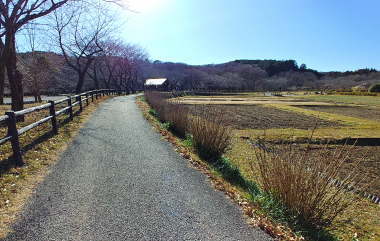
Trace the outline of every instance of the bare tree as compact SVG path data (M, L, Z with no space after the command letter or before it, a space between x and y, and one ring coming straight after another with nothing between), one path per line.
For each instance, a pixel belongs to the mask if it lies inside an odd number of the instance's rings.
M117 61L118 55L121 51L120 47L122 43L118 40L113 39L109 39L101 43L103 52L101 52L96 58L89 70L88 74L93 80L99 84L99 80L101 80L106 88L111 88L111 86L115 86L115 73L117 66Z
M101 52L101 56L98 56L89 69L88 75L97 83L101 79L107 88L112 88L123 89L129 91L134 92L137 86L137 82L140 63L147 58L147 55L143 49L135 45L129 44L125 44L119 40L108 40L102 44L103 51Z
M0 105L4 104L4 95L5 77L5 61L2 61L3 57L2 59L4 48L4 44L2 39L0 37Z
M104 63L101 58L100 56L95 56L93 61L88 70L87 73L89 76L94 82L94 89L100 89L101 73L101 69L103 68L102 64Z
M52 75L52 73L56 70L45 55L41 52L37 51L37 48L41 48L41 41L37 38L40 36L37 32L42 30L35 24L30 23L24 28L26 40L27 40L25 44L27 52L18 57L18 64L20 70L24 77L23 82L34 97L36 102L42 102L41 93L41 89L46 89L48 80Z
M82 90L85 80L86 75L91 65L103 50L101 43L108 37L113 29L112 20L113 20L107 12L102 9L101 5L88 5L83 2L79 2L69 8L63 9L54 12L54 27L53 27L58 46L65 59L67 65L74 70L78 74L78 78L75 92L78 93Z
M130 44L121 44L117 55L115 61L116 66L114 75L117 80L117 86L119 89L123 89L129 92L135 92L138 76L138 70L139 64L146 56L145 52L137 46Z
M44 54L40 52L33 51L26 54L24 54L23 58L19 57L18 63L20 70L24 76L24 82L26 86L32 94L34 96L35 102L42 102L41 93L41 89L46 89L48 85L49 80L57 69L52 65L48 59Z
M18 110L23 109L23 94L22 75L17 69L16 44L16 34L23 26L32 21L48 14L66 4L70 0L59 0L55 1L49 0L4 0L0 2L0 38L4 41L4 45L2 49L2 53L0 57L0 66L5 65L7 70L7 74L10 86L12 98L12 110Z

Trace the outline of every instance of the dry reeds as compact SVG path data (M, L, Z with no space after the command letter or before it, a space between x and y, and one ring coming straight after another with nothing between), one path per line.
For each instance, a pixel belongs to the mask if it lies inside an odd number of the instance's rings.
M173 100L168 101L169 95L163 93L150 91L145 93L145 98L150 105L156 112L161 121L170 123L170 127L174 132L183 137L188 133L193 136L193 145L203 157L210 161L218 159L226 150L230 143L231 135L231 129L226 126L226 124L223 112L203 107L205 106L197 106L194 115L191 114L189 108L182 104Z
M224 116L223 112L220 110L212 109L208 108L204 108L204 106L197 106L195 111L197 114L193 116L190 121L190 129L193 136L194 145L202 156L210 160L214 160L220 157L226 150L229 146L232 134L231 133L231 128L227 127Z
M178 103L169 103L166 108L165 118L166 120L167 121L171 123L171 129L178 135L182 137L186 137L185 136L188 131L189 117L189 109L185 106Z
M322 227L330 225L335 218L342 213L352 204L357 200L357 196L352 193L348 193L350 187L357 185L360 179L362 182L364 178L358 179L359 174L355 172L355 168L343 178L339 178L339 173L343 164L347 160L350 155L350 150L349 146L345 146L334 149L333 154L328 154L327 145L316 153L311 153L308 148L304 152L295 151L291 144L281 144L281 148L275 147L268 148L268 145L261 145L261 148L257 148L256 155L260 172L263 189L280 201L294 214L306 222L318 227ZM338 179L340 180L340 184L336 185Z
M170 123L170 127L178 136L184 137L188 131L189 109L185 106L177 102L173 101L168 101L169 96L159 92L146 92L145 95L146 99L151 106L157 112L159 117L161 121Z

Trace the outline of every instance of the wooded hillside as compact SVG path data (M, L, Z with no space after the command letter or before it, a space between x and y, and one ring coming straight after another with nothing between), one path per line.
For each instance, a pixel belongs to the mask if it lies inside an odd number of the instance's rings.
M339 72L319 72L315 70L307 68L305 64L298 66L295 60L286 60L282 61L274 60L236 60L227 63L211 65L193 66L180 63L163 62L157 61L150 63L145 63L143 67L143 78L149 78L164 77L168 78L172 89L185 90L195 89L214 90L245 90L260 91L267 90L330 89L350 89L355 86L362 86L367 87L374 83L380 82L380 73L373 69L363 69L355 71Z
M227 90L238 91L293 90L339 89L341 90L350 89L355 86L361 88L368 88L371 84L380 82L380 73L373 69L363 69L355 71L339 72L319 72L313 69L309 69L303 64L298 66L295 60L290 60L280 61L276 60L237 60L222 64L193 66L181 63L176 63L156 61L152 62L146 60L139 63L138 67L136 84L135 89L142 89L145 79L163 77L168 78L170 89L181 90ZM52 52L39 52L37 55L30 53L20 53L18 57L21 71L24 76L25 94L31 94L33 86L30 75L23 66L30 64L32 58L40 58L42 55L45 60L43 68L50 73L42 79L39 79L41 87L41 94L47 94L51 95L69 93L73 93L75 90L77 78L75 71L67 65L63 56ZM84 83L84 90L88 90L95 89L96 85L90 76L86 75ZM115 83L110 83L110 88L121 88ZM106 88L105 82L99 81L100 88ZM9 95L9 90L6 80L6 89L5 93Z

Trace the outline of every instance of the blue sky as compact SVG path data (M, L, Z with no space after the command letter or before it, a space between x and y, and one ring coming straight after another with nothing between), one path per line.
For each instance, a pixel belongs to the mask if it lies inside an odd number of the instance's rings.
M341 70L339 71L370 67L380 69L380 1L375 0L203 0L133 0L131 5L138 1L143 2L135 5L139 13L124 12L127 20L123 34L123 38L131 42L138 43L149 52L151 59L158 59L164 61L182 62L190 64L199 64L220 63L238 59L295 59L299 64L306 63L308 67L322 71Z

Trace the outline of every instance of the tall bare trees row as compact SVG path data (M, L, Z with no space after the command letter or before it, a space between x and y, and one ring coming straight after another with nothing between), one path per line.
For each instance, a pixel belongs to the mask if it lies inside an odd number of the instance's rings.
M92 79L94 88L107 87L133 91L135 89L138 76L139 64L147 58L145 51L137 46L125 43L116 36L119 30L120 21L116 20L113 14L104 7L104 2L99 2L91 4L80 2L76 2L63 9L56 10L53 15L53 34L55 42L69 67L77 73L77 83L75 91L78 93L82 91L86 80Z
M75 91L78 93L82 90L86 75L90 66L98 55L103 51L103 47L101 43L112 34L113 27L112 24L113 20L110 16L100 9L102 5L94 5L90 6L86 3L82 2L78 2L73 4L65 9L54 11L54 22L52 27L54 31L53 37L66 62L66 64L76 72L78 76L77 83Z
M139 87L138 79L142 62L146 61L147 55L144 50L137 46L130 44L126 44L119 40L111 39L101 43L102 51L95 59L88 71L88 74L94 82L94 88L98 87L102 82L104 87L109 88L115 88L128 91L133 92Z
M77 0L2 0L0 4L0 104L3 103L4 84L6 79L8 80L12 98L12 110L18 110L23 109L24 81L38 100L42 81L50 76L48 72L49 63L46 58L33 48L29 49L31 53L21 60L17 55L16 42L20 32L26 28L33 28L33 23L41 21L46 28L44 34L50 36L50 51L58 52L63 56L66 65L77 74L77 80L75 92L81 92L84 87L86 81L93 80L95 89L101 86L108 86L133 90L137 78L139 62L146 58L145 52L136 46L123 43L115 36L118 32L116 26L121 24L107 9L110 3L120 4L120 0L91 0L87 1ZM48 15L50 18L41 18Z

